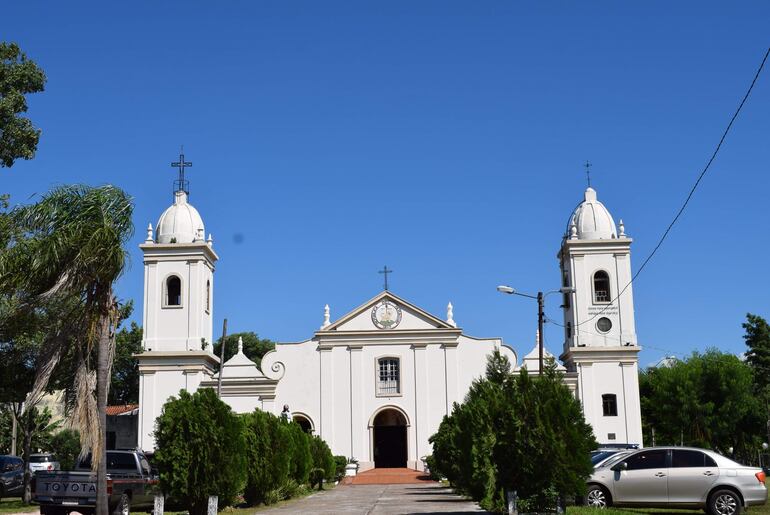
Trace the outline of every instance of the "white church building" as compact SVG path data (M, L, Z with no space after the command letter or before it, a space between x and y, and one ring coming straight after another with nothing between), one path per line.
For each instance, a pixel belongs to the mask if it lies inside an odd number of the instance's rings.
M538 346L519 362L516 352L499 338L477 338L464 334L454 321L451 303L444 319L434 315L386 290L337 320L330 320L328 305L319 329L308 328L309 339L296 343L280 343L262 359L261 370L239 350L223 365L222 399L240 414L258 408L279 415L287 405L294 420L326 441L334 454L358 459L361 471L374 467L406 467L422 469L422 457L431 453L429 439L456 402L462 402L473 380L484 375L488 355L498 348L518 370L538 371ZM630 264L630 239L589 187L569 220L558 255L563 285L575 291L564 296L565 341L559 367L567 384L582 404L584 413L600 444L642 444L636 339ZM139 446L148 452L155 449L154 426L166 400L183 389L192 392L202 387L217 388L219 359L212 353L213 329L213 287L217 257L210 234L205 240L204 221L190 202L182 180L171 205L160 217L154 231L150 224L146 240L140 247L144 255L143 352L138 356L140 376Z

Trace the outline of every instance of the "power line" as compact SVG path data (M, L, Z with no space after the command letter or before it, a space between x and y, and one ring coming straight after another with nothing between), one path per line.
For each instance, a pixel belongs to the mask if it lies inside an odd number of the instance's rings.
M768 47L748 89L725 129L717 145L710 158L689 192L684 202L650 254L645 259L642 264L625 287L620 292L609 304L589 318L575 325L576 327L592 320L601 314L615 303L637 278L662 245L669 233L680 217L690 201L701 181L713 163L734 123L751 93L762 71L770 53L770 47Z

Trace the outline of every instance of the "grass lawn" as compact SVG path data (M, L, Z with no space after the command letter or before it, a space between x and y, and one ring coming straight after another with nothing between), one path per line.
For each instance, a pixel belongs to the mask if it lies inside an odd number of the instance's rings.
M612 508L602 510L594 508L582 507L570 507L566 508L569 515L662 515L676 515L699 514L703 515L704 511L696 510L652 509ZM770 515L770 504L765 504L767 505L750 507L747 513L751 515Z
M9 513L35 512L39 509L37 505L27 505L23 504L20 497L11 497L9 498L4 498L0 500L0 514Z

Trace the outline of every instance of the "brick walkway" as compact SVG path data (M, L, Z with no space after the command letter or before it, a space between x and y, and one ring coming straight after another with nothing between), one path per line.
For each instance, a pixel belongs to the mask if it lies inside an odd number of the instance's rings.
M422 472L406 468L375 468L359 474L352 478L350 484L357 485L390 484L422 484L431 479Z

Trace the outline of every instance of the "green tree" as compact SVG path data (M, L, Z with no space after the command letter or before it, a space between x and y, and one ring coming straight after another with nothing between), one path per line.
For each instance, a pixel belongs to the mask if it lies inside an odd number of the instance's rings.
M246 356L257 364L258 367L261 366L261 360L264 355L275 348L275 342L268 339L259 338L257 334L253 332L244 332L240 333L236 333L227 336L224 361L226 361L233 357L237 351L239 338L243 338L243 351ZM220 356L222 339L221 337L215 342L213 350L216 356Z
M276 489L289 478L291 467L291 459L292 443L288 424L271 414L258 409L253 412L244 416L246 432L246 454L249 465L246 485L244 496L247 502L252 505L269 500L268 493Z
M14 224L24 236L14 239L0 258L0 291L14 291L22 301L34 303L37 299L50 297L77 298L81 301L80 310L64 320L69 327L79 327L75 353L77 366L74 383L77 393L74 411L80 428L88 428L81 432L83 448L91 451L97 474L97 512L107 512L105 435L106 425L106 405L112 354L114 350L114 336L120 317L119 306L113 294L113 285L123 272L126 262L125 244L133 232L131 199L121 190L115 187L62 186L54 189L35 204L18 208L11 213ZM47 386L52 372L72 341L59 338L47 351L46 358L37 368L34 391L42 390Z
M43 91L46 79L43 71L21 51L18 45L14 43L0 42L0 167L11 167L17 158L30 159L34 157L41 131L33 126L30 119L20 116L27 111L27 104L25 95Z
M650 438L654 427L656 444L668 445L681 444L714 449L727 455L731 446L737 458L751 461L759 444L757 438L761 434L760 405L754 393L751 368L735 355L723 353L716 349L708 349L704 354L694 353L687 359L675 362L671 367L650 368L640 373L640 393L644 432Z
M753 378L756 392L764 404L767 443L770 442L770 326L764 318L751 314L747 314L747 322L741 325L746 331L744 338L747 347L746 360L753 372Z
M142 327L132 321L129 328L123 328L115 335L115 351L108 402L112 405L138 403L139 399L139 379L138 360L134 355L142 352L142 342L143 334Z
M310 474L311 482L318 485L319 489L322 489L323 481L333 481L336 470L336 463L333 455L327 443L321 437L312 435L308 435L310 442L310 450L312 458L313 467Z
M589 454L596 444L591 428L585 421L579 403L565 385L552 361L542 375L532 377L524 370L517 374L511 373L509 360L496 351L489 359L485 378L474 381L462 404L455 403L451 414L443 419L438 431L429 439L433 445L432 463L436 473L446 476L457 489L473 498L490 511L505 511L505 490L516 490L525 509L540 512L554 503L556 495L574 494L585 490L585 480L592 472Z
M160 481L163 491L185 503L191 515L202 515L206 513L208 497L216 494L222 507L232 504L237 494L242 491L246 480L246 448L244 436L245 430L242 418L235 414L228 405L218 398L214 390L206 388L191 394L182 390L177 398L173 398L165 404L161 416L157 419L155 434L157 449L155 460L160 472Z
M73 470L77 458L80 453L80 437L77 430L69 429L63 429L51 437L49 446L51 451L55 454L60 464L62 470Z

